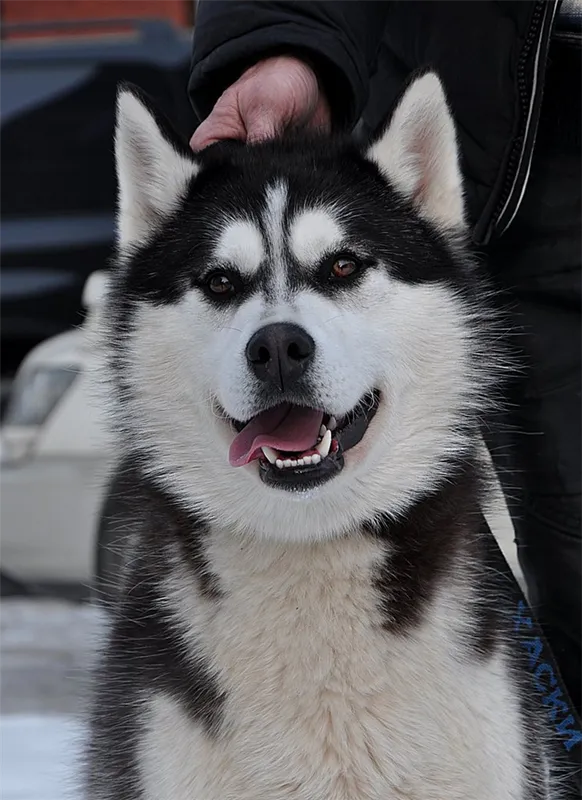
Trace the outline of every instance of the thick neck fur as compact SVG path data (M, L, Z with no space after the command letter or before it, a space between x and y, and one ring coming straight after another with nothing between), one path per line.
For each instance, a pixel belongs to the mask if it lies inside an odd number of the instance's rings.
M436 588L453 568L460 551L474 554L482 517L479 508L481 481L477 465L469 464L459 468L439 490L416 502L401 519L378 518L367 522L348 535L321 542L287 542L237 535L207 523L184 510L169 496L143 479L134 465L123 467L124 480L140 486L141 501L136 503L144 517L142 552L151 554L152 564L165 562L196 586L196 592L213 604L241 591L253 605L275 602L282 597L289 604L294 596L299 600L306 586L329 594L332 586L353 587L359 582L373 589L384 628L404 631L418 623L425 605L431 601Z
M132 665L133 715L147 697L147 728L112 759L124 775L138 761L146 798L190 799L192 779L209 789L203 800L296 800L404 797L425 800L520 797L515 763L521 758L521 740L512 733L500 749L503 756L494 776L484 749L489 727L496 729L502 716L518 726L519 710L501 676L504 648L495 614L477 598L487 594L479 578L478 481L475 467L465 467L430 497L416 503L400 522L379 520L343 537L316 543L287 543L241 536L210 526L182 510L172 499L147 483L132 466L121 477L140 517L138 544L114 623L111 653L123 650L125 663ZM112 660L102 667L110 695L127 704L127 673L121 676ZM93 729L110 738L111 715L97 709ZM460 751L467 753L466 770L458 766ZM483 670L477 692L474 669ZM458 719L460 727L446 728L451 719Z

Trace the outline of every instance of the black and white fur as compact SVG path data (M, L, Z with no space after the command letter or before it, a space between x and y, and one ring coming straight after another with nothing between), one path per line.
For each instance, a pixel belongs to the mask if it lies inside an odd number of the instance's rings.
M365 152L346 139L216 145L193 156L139 96L128 88L119 94L116 152L120 191L119 262L108 306L107 350L126 496L134 507L130 523L133 543L122 599L113 614L111 635L98 675L91 725L87 787L89 800L530 800L554 797L548 785L549 759L536 715L528 707L518 659L510 642L502 592L483 557L479 507L484 498L479 429L490 408L502 359L486 290L465 250L462 186L453 122L438 77L428 72L410 82L385 130ZM245 345L261 325L290 320L309 332L317 347L302 398L340 418L374 388L381 392L380 406L362 441L345 455L345 467L335 478L307 491L285 491L262 483L256 464L231 468L226 453L235 434L230 419L246 422L266 406L263 390L245 362ZM320 267L331 254L353 252L367 265L351 283L335 285ZM217 268L236 273L242 289L226 304L207 294L204 277Z

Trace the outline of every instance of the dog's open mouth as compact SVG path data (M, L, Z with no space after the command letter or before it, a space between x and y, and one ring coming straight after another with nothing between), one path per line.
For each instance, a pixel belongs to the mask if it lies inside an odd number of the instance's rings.
M247 423L232 421L238 433L231 445L229 455L231 466L242 466L258 459L261 479L267 484L291 490L311 488L334 477L344 468L343 454L361 441L379 405L380 393L376 389L365 396L351 412L338 419L320 410L288 404L282 404L260 414Z

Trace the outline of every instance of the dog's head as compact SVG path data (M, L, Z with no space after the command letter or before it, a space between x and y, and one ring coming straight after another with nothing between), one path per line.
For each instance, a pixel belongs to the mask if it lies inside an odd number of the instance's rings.
M434 487L472 446L476 417L488 394L488 355L474 293L473 268L463 252L463 198L454 127L439 79L429 72L410 83L383 133L363 151L348 139L280 141L250 146L224 142L195 155L179 142L139 94L125 88L119 94L116 151L120 192L118 269L110 304L110 345L120 400L118 410L130 448L140 453L149 472L183 502L224 525L274 537L307 539L337 535L380 513L398 515L421 494Z

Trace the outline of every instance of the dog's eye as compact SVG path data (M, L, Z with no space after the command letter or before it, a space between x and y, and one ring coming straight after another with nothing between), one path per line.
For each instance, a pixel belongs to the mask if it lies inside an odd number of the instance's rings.
M211 293L217 295L225 296L233 294L236 291L233 283L229 276L223 273L215 273L208 278L207 283L208 288Z
M350 277L359 271L360 265L354 258L340 257L335 260L331 269L333 277L340 279L344 279Z

